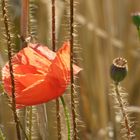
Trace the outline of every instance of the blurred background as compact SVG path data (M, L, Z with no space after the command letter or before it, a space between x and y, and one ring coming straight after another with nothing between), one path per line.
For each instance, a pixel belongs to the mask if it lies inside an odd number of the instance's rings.
M140 140L140 75L140 42L136 28L132 22L131 13L138 12L140 11L140 0L115 0L117 1L109 0L75 0L75 30L76 28L75 36L75 49L75 53L76 63L84 70L79 74L79 78L76 83L79 87L77 90L77 100L79 104L77 108L78 118L78 131L79 139L84 140L121 140L120 131L120 125L119 123L113 107L113 98L109 96L112 82L109 75L109 70L113 59L117 57L123 57L127 59L128 63L128 74L125 80L121 84L125 89L128 94L128 100L130 104L130 108L136 124L134 128L136 135L136 139ZM57 140L55 112L55 102L51 101L45 105L41 105L34 107L34 120L35 120L33 132L35 132L33 140ZM36 30L35 34L37 38L37 42L44 44L51 47L51 0L30 0L33 4L35 21L34 26ZM56 0L56 27L57 49L61 46L63 42L69 38L69 27L68 29L69 22L68 15L69 5L68 1L62 0ZM6 136L8 140L15 140L15 136L14 125L12 121L12 114L10 109L7 104L7 100L5 96L1 94L0 101L0 127ZM11 15L16 35L20 34L21 0L11 0ZM2 68L7 60L7 56L5 52L6 48L3 41L3 34L0 34L0 67ZM15 50L18 51L20 47L20 40L15 36L16 46ZM65 124L62 129L63 135L62 139L66 140L66 131ZM25 110L19 112L24 123ZM65 122L63 114L63 109L61 106L61 115L62 123ZM0 25L0 31L3 32L3 24L1 20ZM63 96L69 96L69 92ZM68 97L65 97L70 105Z

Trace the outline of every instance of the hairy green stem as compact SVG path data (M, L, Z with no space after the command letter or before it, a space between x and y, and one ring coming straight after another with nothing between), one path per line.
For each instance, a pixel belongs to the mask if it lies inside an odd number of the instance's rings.
M62 137L61 132L61 123L60 114L60 110L59 99L56 99L56 111L57 125L57 130L58 140L61 140Z
M118 103L119 101L119 106L121 110L121 112L123 116L125 127L127 131L127 138L128 140L132 140L131 133L132 133L131 130L129 123L129 118L128 120L127 111L126 113L125 108L120 94L119 89L119 84L117 81L115 84L115 90L117 97Z
M22 42L21 40L21 49L27 46L27 42L25 40L29 35L29 2L31 1L27 0L21 0L21 10L20 25L20 33L23 40ZM32 129L32 108L33 107L29 108L29 133L27 137L26 130L26 126L24 125L24 128L23 128L21 124L20 127L22 127L23 129L22 129L23 133L24 133L26 139L31 140L32 136L32 131L31 133ZM23 110L21 110L25 112L24 115L23 124L25 124L26 124L26 121L25 116L28 110L28 108ZM23 131L24 130L25 128L25 131Z
M71 109L72 113L73 127L73 139L76 140L77 140L77 129L76 116L75 107L76 109L74 101L75 100L74 97L74 81L73 66L73 59L74 51L73 53L74 41L74 0L70 0L70 47L71 45L70 52L70 66L71 74L70 72L71 78L71 87L70 85L71 91Z
M19 125L24 135L26 140L29 140L27 135L20 121L19 121ZM17 119L19 120L19 118Z
M136 29L138 30L138 31L139 41L140 39L140 27Z
M57 1L53 0L52 1L52 50L55 51L56 51L56 32L55 29L56 31L55 24L55 2ZM58 140L61 140L62 137L61 132L61 125L60 110L59 99L56 99L56 111L57 125L57 130Z
M60 98L63 106L65 115L67 128L68 132L68 140L70 140L70 118L68 110L65 102L63 96L60 97Z
M24 129L20 121L18 115L17 117L19 124L19 126L25 136L26 140L28 140L28 138ZM9 101L10 101L9 96L5 93L4 93L8 100ZM11 103L12 102L8 103L11 104ZM0 140L1 140L1 139L0 138Z
M32 140L32 105L29 109L29 137L28 135L29 139L30 140Z
M12 64L12 43L10 31L9 26L8 11L7 12L6 1L4 0L2 0L2 12L4 20L5 29L6 35L7 44L8 54L9 65L9 69L11 80L11 85L12 101L12 109L14 117L15 125L16 123L16 128L17 136L18 140L21 140L20 130L19 126L19 122L17 116L16 107L15 92L15 85L14 80L15 80L14 76L14 72Z
M21 37L23 40L21 43L21 48L23 48L27 46L27 42L25 40L29 35L29 0L21 0L21 12L20 27Z
M57 1L53 0L52 1L52 50L55 51L56 51L56 32L55 21L56 23L55 18L55 2Z

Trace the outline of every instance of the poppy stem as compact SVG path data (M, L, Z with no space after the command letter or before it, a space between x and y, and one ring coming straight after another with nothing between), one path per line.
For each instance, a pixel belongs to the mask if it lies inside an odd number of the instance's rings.
M139 41L140 39L140 27L137 28L138 33Z
M29 0L22 0L21 5L22 5L21 12L21 22L20 20L21 27L20 25L21 29L20 27L21 33L21 37L25 40L25 38L27 38L29 34ZM27 44L24 40L24 42L21 43L21 48L28 46L27 45Z
M56 34L55 29L56 31L55 25L55 21L56 23L55 18L55 2L57 1L53 0L52 1L52 49L55 53L56 49ZM56 99L56 111L57 125L57 130L58 140L61 140L62 136L61 135L61 126L60 111L59 99L60 98Z
M128 116L128 113L126 112L126 108L124 104L123 100L119 91L119 83L117 82L115 82L115 89L116 95L119 105L124 121L124 125L126 130L126 136L128 140L132 140L132 135L131 137L132 133L130 123Z
M72 113L73 129L73 139L76 140L77 140L77 128L76 117L75 104L74 89L74 77L73 68L73 64L74 50L73 52L74 44L74 0L70 0L70 47L71 45L70 50L70 70L71 70L70 74L71 80L70 78L71 84L70 83L71 88L70 86L71 92L71 109Z
M25 139L28 140L29 140L27 135L20 121L19 121L19 125L22 131L25 136ZM19 120L19 118L17 119Z
M55 21L56 23L55 18L55 0L52 0L52 50L55 51L56 51L56 39L55 28L56 30L55 25Z
M17 117L19 124L19 126L25 136L25 139L28 140L28 138L24 129L20 121L18 115ZM9 101L10 101L9 96L5 93L4 93L8 100ZM10 105L11 103L12 102L9 103ZM11 106L12 106L13 105L11 105ZM1 140L1 139L0 138L0 140Z
M57 124L57 128L58 140L61 140L62 136L61 135L61 123L60 114L60 110L59 99L56 99L56 112Z
M18 117L17 116L16 107L15 92L15 83L14 72L12 64L12 42L10 29L9 24L8 13L6 0L2 0L2 11L4 22L6 36L7 44L8 55L9 65L9 70L11 78L10 81L11 79L11 85L12 101L12 109L14 117L15 125L16 123L16 128L17 136L18 140L21 140L20 130Z
M64 110L66 122L68 133L68 140L70 140L70 116L65 102L63 96L60 96L60 97Z
M33 110L32 112L32 107L33 106L29 107L29 140L32 140L32 118L33 112L32 114Z
M26 39L29 35L30 30L29 29L29 9L30 11L29 7L30 1L28 0L21 0L21 10L20 25L20 29L21 39L22 37L23 41L21 41L20 49L21 47L21 49L27 46L27 42L25 41ZM21 118L22 124L20 122L20 127L21 127L26 139L30 140L32 136L32 131L31 133L32 127L32 107L30 108L28 108L20 111L24 112L23 115L24 113L24 117ZM27 128L27 124L26 126L27 123L26 121L27 121L25 118L26 115L28 110L29 110L29 128ZM28 135L27 137L26 130L27 129L29 129L28 134ZM24 136L21 137L24 139Z

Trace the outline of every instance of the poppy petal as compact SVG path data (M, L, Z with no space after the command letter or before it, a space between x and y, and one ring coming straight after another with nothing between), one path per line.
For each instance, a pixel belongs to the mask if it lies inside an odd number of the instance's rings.
M13 64L24 65L30 65L36 68L38 71L43 73L48 71L49 65L50 67L51 62L50 58L45 57L39 53L33 48L29 46L23 49L19 52L13 57Z
M69 75L70 71L70 67L69 62L70 64L69 57L69 45L65 44L64 44L61 49L57 52L56 58L53 60L51 65L49 69L49 71L44 80L37 81L37 82L28 87L24 90L22 92L19 96L16 97L16 103L18 104L22 104L29 105L43 103L58 97L58 96L62 95L65 90L68 83Z
M53 61L56 55L56 53L51 50L47 47L40 44L35 44L29 43L29 45L27 46L31 47L34 51L43 56L51 61L52 59Z
M58 79L54 79L51 77L47 77L47 79L40 81L37 82L28 88L22 91L22 93L18 96L16 98L16 103L18 104L29 105L33 105L43 103L58 97L59 96L64 92L66 88L59 84L57 80Z
M25 86L25 88L29 87L30 86L36 82L40 80L43 80L45 76L44 75L36 74L28 74L24 75L16 75L16 78L18 81L19 82L24 86Z
M28 47L27 47L23 49L13 57L14 74L15 78L16 97L16 101L17 107L18 108L25 106L38 104L46 102L56 98L62 95L66 89L67 85L69 84L70 78L70 46L69 42L65 42L61 48L57 51L57 53L53 52L46 47L42 45L38 44L29 44ZM9 95L11 92L11 86L8 62L3 69L3 77L4 87L6 91L7 91ZM82 69L75 65L73 66L74 70L74 74L76 74Z

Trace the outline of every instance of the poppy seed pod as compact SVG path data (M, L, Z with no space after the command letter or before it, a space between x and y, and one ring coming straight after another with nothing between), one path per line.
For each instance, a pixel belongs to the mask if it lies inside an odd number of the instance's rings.
M116 82L120 82L121 81L126 77L128 69L127 64L127 60L126 60L123 58L117 57L119 58L115 58L113 61L113 64L111 65L110 72L111 78Z
M132 13L132 18L133 22L139 30L140 26L140 13L136 12L138 13Z

